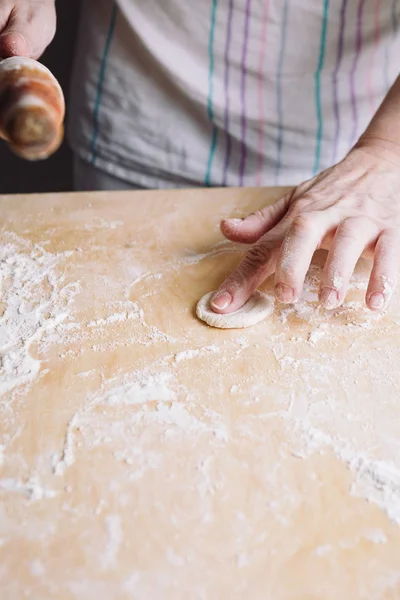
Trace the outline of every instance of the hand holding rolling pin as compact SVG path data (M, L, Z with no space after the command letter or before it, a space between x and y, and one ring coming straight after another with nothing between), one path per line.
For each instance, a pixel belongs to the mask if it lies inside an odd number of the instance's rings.
M56 23L55 4L54 0L0 0L0 56L3 60L0 64L0 136L9 143L11 149L20 156L29 160L38 160L45 159L57 150L63 139L63 123L65 112L64 98L60 85L48 69L36 61L54 37Z

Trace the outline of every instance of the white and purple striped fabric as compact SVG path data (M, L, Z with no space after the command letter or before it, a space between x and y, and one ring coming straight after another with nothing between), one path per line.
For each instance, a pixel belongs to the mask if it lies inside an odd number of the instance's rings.
M400 71L400 0L145 0L85 0L72 94L70 136L72 146L81 157L116 176L146 187L167 187L191 185L261 185L296 184L340 160L361 134Z

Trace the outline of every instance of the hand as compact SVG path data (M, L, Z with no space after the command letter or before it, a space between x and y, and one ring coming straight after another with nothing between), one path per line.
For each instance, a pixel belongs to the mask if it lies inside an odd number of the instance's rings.
M13 56L22 56L37 59L53 39L56 28L55 0L0 0L0 57L5 58Z
M386 306L395 287L400 259L400 150L378 140L373 143L369 140L367 144L361 142L338 164L299 186L276 203L241 220L229 219L221 222L221 230L228 239L237 242L254 244L236 271L229 276L212 299L211 306L216 313L228 313L239 309L262 282L275 272L275 296L281 303L294 303L300 298L306 274L315 251L319 248L329 249L329 253L321 278L319 297L321 304L328 310L340 305L344 300L353 271L360 256L373 258L373 266L366 295L366 303L371 310L381 310Z

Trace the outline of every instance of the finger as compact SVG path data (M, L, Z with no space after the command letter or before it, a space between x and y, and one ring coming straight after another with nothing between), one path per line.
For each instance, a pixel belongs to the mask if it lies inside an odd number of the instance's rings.
M340 224L332 241L321 279L319 298L322 305L329 310L337 307L343 302L347 292L350 279L354 271L356 265L366 246L376 241L378 234L377 226L370 220L366 218L349 218Z
M332 226L330 214L326 212L309 212L295 217L283 240L276 266L275 287L275 293L278 300L284 303L292 303L297 301L301 295L306 275L314 253L319 246L328 229Z
M284 218L279 224L266 234L250 249L245 258L234 273L227 279L211 300L211 306L215 312L224 313L228 313L238 309L246 302L255 289L268 277L275 271L276 262L281 244L286 233L291 224L290 218Z
M232 241L242 243L251 244L256 242L268 231L275 227L286 214L290 201L292 192L283 197L274 204L266 207L261 210L255 212L243 219L226 219L221 222L221 230L225 237Z
M388 229L381 234L376 245L373 267L371 272L369 284L366 295L366 302L368 307L373 310L381 310L387 305L392 295L397 282L400 250L400 237L398 232L393 229Z
M214 311L222 314L232 312L242 307L247 301L251 295L265 279L274 273L279 250L279 248L267 249L260 244L253 247L239 266L238 269L227 278L213 297L211 301L211 306Z
M55 33L56 21L55 7L53 2L44 1L42 2L37 2L33 4L29 2L20 4L12 10L8 21L0 36L0 56L3 58L14 56L23 56L36 59L41 55L53 38Z

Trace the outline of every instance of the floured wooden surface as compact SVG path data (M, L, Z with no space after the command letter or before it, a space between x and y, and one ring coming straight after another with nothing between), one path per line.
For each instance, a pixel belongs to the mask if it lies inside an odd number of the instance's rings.
M344 308L328 313L317 307L318 258L309 275L303 300L293 308L276 305L271 318L251 329L225 331L208 328L194 317L195 303L233 268L243 250L224 241L217 230L221 216L241 215L277 197L278 191L212 191L3 198L0 203L3 228L0 238L1 316L0 433L0 586L2 598L190 599L391 599L400 596L400 350L400 307L398 294L384 317L371 314L363 306L367 269L360 265Z

